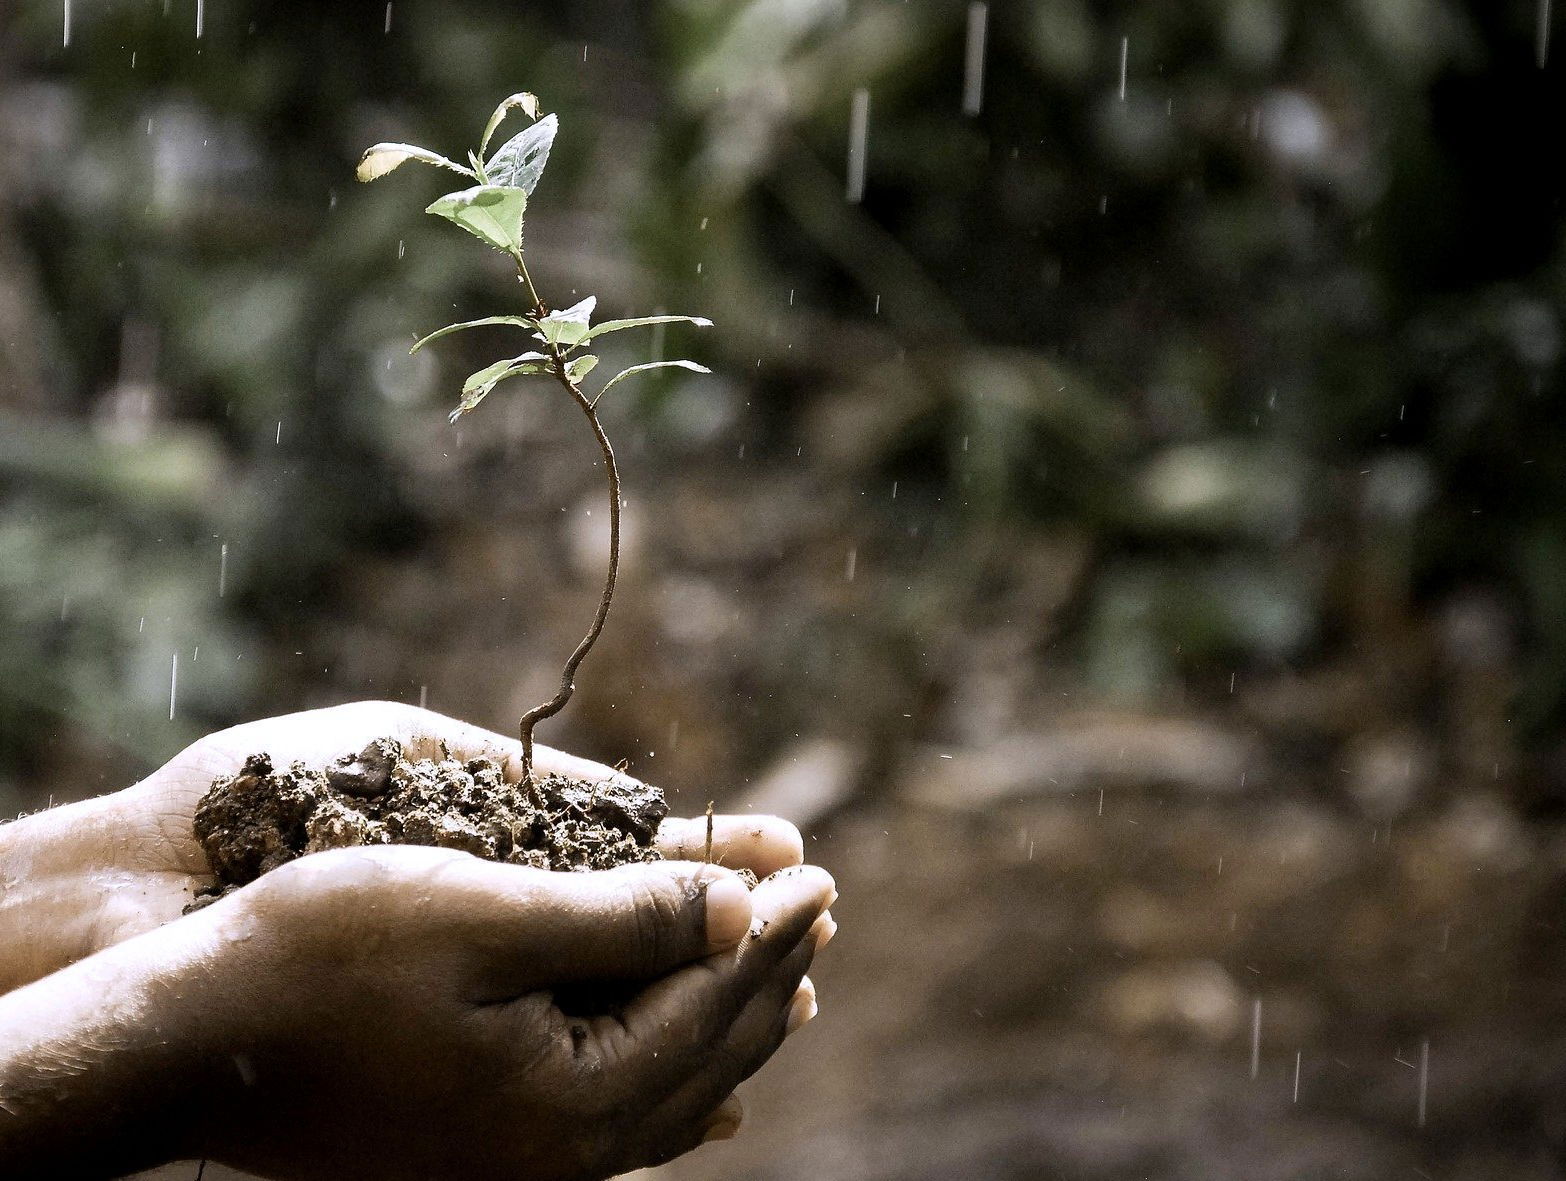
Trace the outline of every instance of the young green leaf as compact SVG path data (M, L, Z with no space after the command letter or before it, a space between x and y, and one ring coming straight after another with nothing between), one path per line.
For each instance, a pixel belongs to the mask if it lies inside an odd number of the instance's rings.
M608 381L593 401L594 406L615 385L627 377L647 371L660 368L677 367L700 373L710 373L711 369L689 360L681 359L645 363L636 365L623 370Z
M479 157L483 155L493 134L511 110L521 108L532 120L538 120L538 98L531 93L519 92L508 97L496 108L485 128L478 152Z
M482 326L495 325L510 325L531 328L535 322L530 318L518 316L492 316L470 321L450 324L423 337L411 347L410 354L417 353L421 348L439 338L459 331Z
M380 143L367 149L356 170L356 178L362 182L369 182L392 171L410 159L444 168L474 178L474 172L434 152L414 145L395 143Z
M427 207L426 212L448 219L497 249L516 254L521 250L522 224L528 195L520 188L510 186L482 185L477 187L445 195Z
M573 382L579 382L593 370L599 362L597 355L585 354L570 361L566 369L567 376Z
M551 146L558 130L558 119L551 113L524 130L504 144L484 165L485 174L491 183L522 188L529 196L535 190L547 162Z
M453 422L477 406L500 381L513 376L550 373L550 359L543 354L536 352L528 352L515 357L498 361L470 375L463 384L463 395L458 406L448 417Z
M596 305L596 297L590 296L569 308L551 313L536 322L539 337L550 344L570 348L579 344L588 337L590 316Z
M712 321L704 317L680 315L659 315L653 316L606 321L592 328L583 339L583 343L605 334L642 326L679 322L689 323L699 327L712 327Z

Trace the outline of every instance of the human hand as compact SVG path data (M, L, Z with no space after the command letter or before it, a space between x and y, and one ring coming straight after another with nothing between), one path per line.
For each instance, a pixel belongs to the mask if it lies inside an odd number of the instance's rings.
M786 868L748 893L735 875L715 866L665 861L594 873L564 874L490 863L453 851L410 846L336 850L292 861L204 911L122 944L0 1001L0 1164L24 1174L33 1162L73 1175L199 1154L279 1178L597 1178L678 1156L734 1121L722 1102L815 1007L802 975L830 929L831 878L814 867ZM583 981L648 982L615 1013L571 1014L561 1004ZM31 1070L36 1062L73 1062L70 1072Z
M197 889L212 882L205 855L193 833L194 810L214 779L237 772L249 754L266 750L280 767L297 760L321 767L383 735L399 740L411 757L437 757L442 744L458 758L492 757L518 774L521 745L515 740L415 707L371 700L246 723L202 738L134 787L81 804L58 808L0 828L0 875L18 884L0 896L0 945L8 951L0 965L0 994L109 946L178 918ZM795 827L775 817L718 817L714 825L714 857L720 864L751 869L760 877L801 861L802 845ZM656 841L665 858L695 857L705 842L705 822L668 819L659 830ZM599 780L617 774L610 768L540 746L535 753L539 770Z

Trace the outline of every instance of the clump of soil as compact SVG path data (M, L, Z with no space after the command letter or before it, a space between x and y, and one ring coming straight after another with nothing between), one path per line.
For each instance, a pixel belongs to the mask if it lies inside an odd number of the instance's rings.
M189 909L196 909L303 854L359 845L412 844L459 849L489 860L555 870L593 870L660 859L652 840L668 809L661 789L628 779L591 782L555 775L536 776L531 789L506 781L501 766L489 758L408 760L396 740L383 737L321 771L297 762L279 772L265 752L251 755L237 774L216 780L195 810L194 832L205 851L218 884L201 892Z

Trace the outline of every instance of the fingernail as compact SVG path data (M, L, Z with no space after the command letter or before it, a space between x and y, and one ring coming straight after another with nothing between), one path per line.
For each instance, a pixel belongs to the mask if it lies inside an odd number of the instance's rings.
M716 1122L705 1131L702 1143L727 1140L734 1138L739 1131L740 1123L732 1120L724 1119Z
M786 1027L786 1035L792 1035L818 1013L818 1004L816 999L812 994L803 996L796 996L792 1003Z
M707 941L713 949L728 948L738 943L750 929L752 910L750 895L742 880L730 873L708 882L705 894Z
M814 925L815 939L815 948L817 953L830 942L837 932L838 925L829 912L824 912Z

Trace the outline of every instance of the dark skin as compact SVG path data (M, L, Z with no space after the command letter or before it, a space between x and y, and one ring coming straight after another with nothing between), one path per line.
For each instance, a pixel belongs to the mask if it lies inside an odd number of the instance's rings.
M0 1175L112 1176L172 1159L206 1156L274 1178L595 1178L663 1161L738 1128L732 1093L816 1007L805 969L832 931L830 877L799 862L797 833L778 820L718 818L714 859L769 875L752 894L724 866L674 860L591 874L559 874L487 863L453 851L408 847L341 850L300 859L191 917L168 916L169 876L204 881L183 862L189 811L222 762L294 734L293 758L342 751L377 733L393 733L412 747L441 740L460 756L516 754L516 743L422 712L373 703L255 724L277 732L215 735L110 806L87 809L74 830L62 810L0 829L0 882L31 882L0 895L0 948L25 944L28 970L49 967L51 925L84 957L0 998ZM646 981L619 1016L570 1017L555 1002L579 980ZM658 838L667 855L691 857L705 843L705 820L666 823ZM540 749L539 766L583 767ZM49 923L48 906L73 921Z

